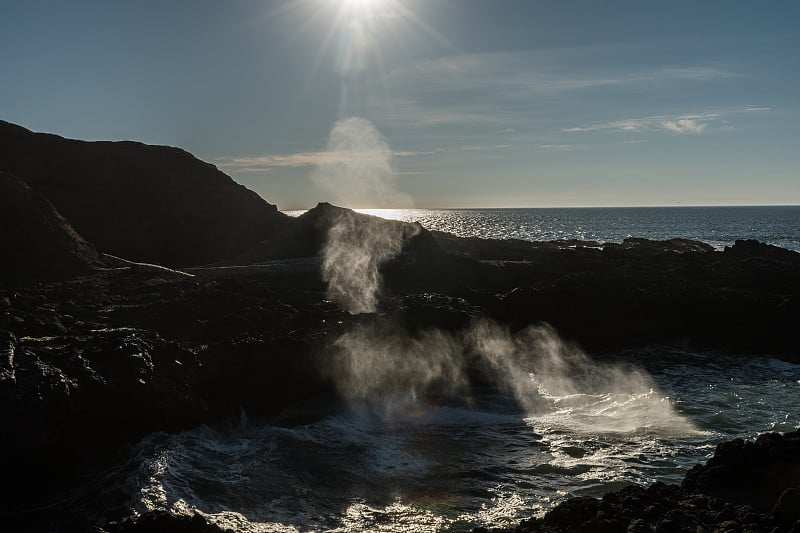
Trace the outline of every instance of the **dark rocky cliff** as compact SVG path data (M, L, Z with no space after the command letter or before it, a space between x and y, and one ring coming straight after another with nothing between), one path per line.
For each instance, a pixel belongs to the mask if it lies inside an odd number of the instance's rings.
M97 253L70 225L56 210L49 201L19 178L13 175L0 171L0 255L0 283L9 282L68 279L73 276L89 272L99 264Z
M197 265L221 260L236 255L274 234L287 223L288 218L252 191L237 183L214 166L199 160L181 149L133 142L90 142L66 139L52 134L35 133L11 123L0 121L0 169L20 177L45 196L78 232L101 251L133 260L173 266Z

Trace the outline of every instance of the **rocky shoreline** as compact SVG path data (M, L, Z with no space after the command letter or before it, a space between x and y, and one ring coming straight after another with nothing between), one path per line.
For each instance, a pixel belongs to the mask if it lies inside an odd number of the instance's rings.
M560 241L541 243L458 238L410 224L385 221L323 203L294 220L212 167L179 150L132 143L89 143L40 134L0 121L0 247L6 254L0 265L0 416L3 422L0 462L8 495L0 502L0 523L4 530L83 531L109 523L109 531L216 531L201 517L173 517L159 513L128 521L130 498L122 486L98 500L89 488L114 468L137 441L157 431L177 432L204 424L219 425L246 414L276 424L297 424L322 416L340 402L328 368L334 341L358 325L389 329L410 338L435 330L458 334L478 320L490 320L511 332L546 322L568 341L598 354L659 343L800 361L800 343L795 330L800 311L800 254L756 241L739 241L723 250L683 239L659 241L631 238L619 243ZM690 473L682 487L629 488L600 500L570 500L541 519L521 523L518 531L714 530L791 530L797 492L783 491L798 484L797 434L721 446L706 468ZM352 315L330 291L330 277L326 272L331 231L344 219L360 239L380 238L344 251L345 269L365 261L374 290L375 307ZM747 470L769 469L778 454L778 471L788 475L764 502L747 500L748 484L728 483ZM379 260L371 256L372 243L392 246ZM468 368L473 384L481 384L481 368ZM642 515L644 507L664 510Z
M0 383L2 414L8 437L3 440L0 466L16 490L0 511L4 522L31 530L82 531L94 522L83 510L73 512L52 503L76 481L113 462L129 445L156 431L181 431L202 424L223 424L244 409L249 415L289 425L322 415L303 406L336 402L336 389L322 370L332 339L358 324L379 323L413 334L433 328L457 332L478 318L489 317L510 328L561 319L555 297L571 290L570 309L579 310L574 322L560 324L573 340L607 350L662 342L724 348L737 345L720 332L711 337L674 336L649 320L630 323L611 338L580 326L581 310L594 307L628 313L624 286L613 301L604 281L596 280L578 292L563 282L582 277L573 270L588 268L572 258L585 252L594 266L581 275L602 277L602 261L610 261L606 275L622 278L651 271L660 300L640 288L635 312L642 313L642 302L661 303L658 321L669 314L672 295L667 275L659 272L682 264L712 270L726 285L706 287L703 304L711 315L735 316L772 335L796 316L791 301L767 308L772 317L768 322L760 315L773 298L769 293L731 289L738 276L751 276L755 263L770 284L779 284L782 274L790 284L798 275L795 254L757 243L740 243L724 251L677 251L674 243L640 241L582 252L554 242L530 251L526 262L490 263L443 253L430 257L403 256L383 270L387 288L378 313L353 316L326 299L318 262L289 260L263 263L246 269L217 268L186 270L191 275L141 265L113 268L67 281L0 289ZM695 522L701 509L706 525L710 506L722 504L690 497L689 476L682 490L671 488L632 489L594 504L587 500L563 505L582 506L581 517L614 514L656 525L666 519L633 516L624 502L653 497L665 508L685 508ZM164 516L147 518L136 528L162 528L166 519L172 530L203 531L211 525ZM579 525L550 518L523 523L518 531L572 531ZM441 276L430 265L476 280L483 282L430 291ZM491 276L506 281L520 269L540 286L516 287L505 293L497 292ZM797 361L791 329L770 340L788 360ZM124 498L107 506L102 520L124 517L126 510ZM776 519L745 515L748 529L763 530ZM742 323L705 316L723 331L732 331ZM635 279L629 286L647 286L647 279ZM734 520L744 520L737 512L725 511ZM552 281L546 277L559 269L561 276ZM727 296L718 302L715 290ZM792 295L790 285L779 288Z

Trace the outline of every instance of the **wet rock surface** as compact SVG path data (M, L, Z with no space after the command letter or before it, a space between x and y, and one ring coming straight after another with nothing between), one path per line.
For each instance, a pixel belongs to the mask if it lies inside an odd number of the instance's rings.
M714 457L704 466L697 466L687 473L681 488L687 491L701 493L752 506L757 511L766 513L775 508L780 498L784 510L788 509L793 501L797 501L796 489L800 484L800 431L789 434L763 434L754 442L739 439L721 444L717 447Z
M112 523L102 528L96 528L92 533L158 533L168 531L178 533L228 533L232 531L221 528L209 522L201 515L197 514L190 516L176 516L166 512L154 512L137 517L127 518L121 521Z

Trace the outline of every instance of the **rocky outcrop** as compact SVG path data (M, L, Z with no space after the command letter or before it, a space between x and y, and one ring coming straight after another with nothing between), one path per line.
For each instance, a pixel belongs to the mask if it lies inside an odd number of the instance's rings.
M0 249L2 256L0 263L0 283L28 282L36 280L53 280L66 279L89 272L101 264L97 253L56 210L48 200L16 176L0 171Z
M255 415L273 415L296 400L325 391L310 349L327 330L320 327L327 319L338 323L346 316L336 308L293 288L258 282L243 283L236 280L200 280L166 272L116 270L64 284L43 285L0 292L8 309L0 313L0 380L2 418L10 431L2 443L1 461L53 456L55 462L72 453L101 452L156 431L188 428L206 421L223 419L243 407Z
M546 320L564 336L595 350L660 342L679 343L702 347L729 348L742 351L778 353L795 361L800 353L800 341L794 333L794 323L800 314L800 254L765 244L740 241L720 252L705 244L681 239L658 241L627 239L622 243L603 244L573 241L539 243L458 238L435 233L435 239L448 257L435 268L424 269L411 275L387 269L386 284L398 295L422 291L439 293L477 305L490 317L515 329Z
M752 506L757 512L770 513L782 499L782 507L786 510L799 494L800 486L800 430L784 435L774 433L761 435L754 442L738 439L718 445L714 455L705 465L698 465L688 472L681 486L684 491L709 495L739 504ZM800 506L796 506L796 519L800 521Z
M585 497L568 499L540 518L525 520L517 527L503 531L516 533L607 532L721 532L758 531L793 532L800 530L800 431L783 435L775 433L761 435L754 443L738 440L719 444L714 456L704 465L697 465L687 475L681 487L659 483L647 487L631 486L598 499Z
M214 167L177 148L148 145L136 142L89 142L65 139L55 135L36 133L0 120L0 170L16 175L45 196L81 235L101 251L132 260L174 266L198 265L226 259L244 251L283 228L289 218L267 202Z
M223 263L227 264L244 265L279 259L312 257L322 255L330 229L345 218L350 225L367 228L367 231L395 233L404 237L403 251L427 257L442 256L443 253L430 232L418 224L389 220L356 212L323 202L298 217L282 231L272 237L257 244L247 251Z
M58 524L82 517L81 510L67 505L29 515L18 510L41 505L75 485L75 477L109 464L129 445L153 432L186 430L203 423L223 423L238 418L242 408L252 416L287 418L280 412L296 402L333 391L320 372L318 358L327 333L333 334L351 318L315 293L273 279L201 278L151 269L117 269L66 282L0 290L0 411L4 438L0 440L0 466L5 482L16 488L0 505L0 524L16 524L20 530L48 530L48 520ZM110 509L126 502L103 502L94 509Z

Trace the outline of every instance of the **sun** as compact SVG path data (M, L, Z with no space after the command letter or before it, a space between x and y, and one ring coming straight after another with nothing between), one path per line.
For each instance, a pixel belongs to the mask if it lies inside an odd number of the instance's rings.
M434 29L411 8L418 3L407 0L295 0L283 3L271 16L286 13L303 20L299 27L298 36L307 36L319 42L319 49L310 64L304 87L308 86L322 70L326 62L330 61L333 70L342 76L343 81L358 79L364 80L371 75L373 80L382 83L387 73L387 65L383 57L392 58L407 48L409 41L430 40L455 54L459 51L442 35ZM344 89L340 107L344 108L351 95Z
M382 9L388 7L389 0L342 0L342 9L351 16L356 17L368 17L373 15Z
M381 4L381 0L343 0L343 3L348 7L352 9L369 9L373 7L377 4Z

